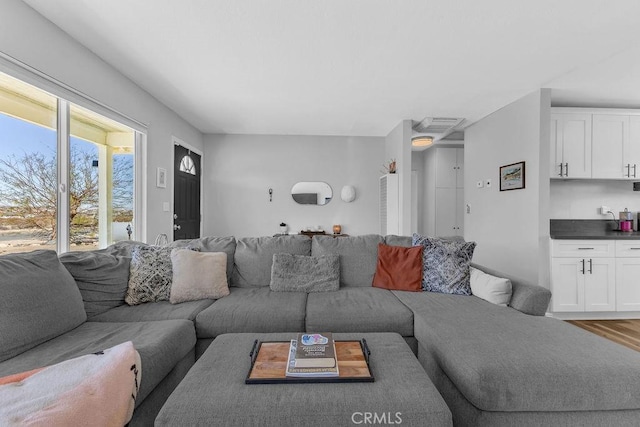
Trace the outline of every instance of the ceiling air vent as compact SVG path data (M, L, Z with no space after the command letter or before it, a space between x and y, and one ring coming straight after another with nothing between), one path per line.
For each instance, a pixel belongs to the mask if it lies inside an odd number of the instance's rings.
M439 117L429 118L429 117L413 125L413 130L418 133L422 134L439 135L451 133L456 127L465 120L462 118L453 118Z

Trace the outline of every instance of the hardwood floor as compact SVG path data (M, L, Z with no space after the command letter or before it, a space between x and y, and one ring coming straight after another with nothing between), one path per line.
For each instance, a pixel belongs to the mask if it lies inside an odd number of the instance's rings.
M632 320L571 320L567 322L608 339L640 352L640 319L634 319Z

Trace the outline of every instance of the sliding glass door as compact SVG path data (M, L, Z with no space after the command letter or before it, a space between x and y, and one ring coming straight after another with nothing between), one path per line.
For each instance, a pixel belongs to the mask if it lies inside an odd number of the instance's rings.
M140 139L136 131L114 120L54 96L0 72L0 254L48 248L64 252L68 250L88 250L106 246L117 241L136 238L135 215L135 163L136 141Z

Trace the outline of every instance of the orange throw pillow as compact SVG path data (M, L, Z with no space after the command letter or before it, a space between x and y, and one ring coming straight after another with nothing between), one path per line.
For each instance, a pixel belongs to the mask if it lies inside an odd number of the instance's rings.
M395 246L391 246L380 243L378 246L378 254L376 271L373 280L372 286L391 290L414 291L422 291L422 246L407 247Z

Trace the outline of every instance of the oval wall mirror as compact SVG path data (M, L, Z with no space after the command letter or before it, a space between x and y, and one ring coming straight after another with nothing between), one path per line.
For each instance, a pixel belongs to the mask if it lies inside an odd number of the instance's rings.
M316 182L299 182L294 185L291 190L291 193L293 200L302 205L325 205L331 201L333 194L332 189L328 183L314 181Z

